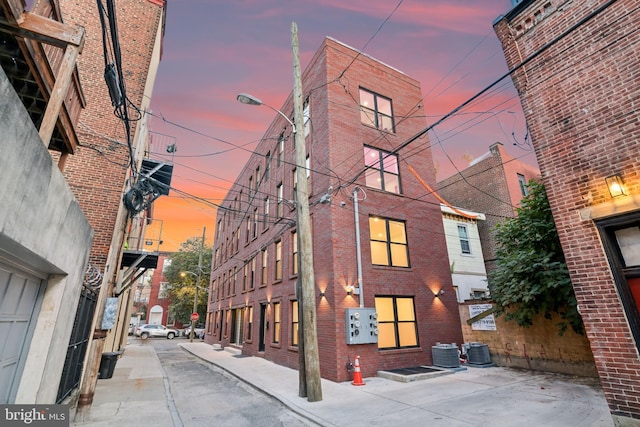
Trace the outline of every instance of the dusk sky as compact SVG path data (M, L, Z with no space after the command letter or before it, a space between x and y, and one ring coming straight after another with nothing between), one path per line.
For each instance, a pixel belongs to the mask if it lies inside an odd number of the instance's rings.
M297 22L301 67L305 68L325 37L329 36L401 71L421 82L427 126L432 124L508 72L501 49L492 27L493 21L511 8L510 0L300 0L296 1L256 0L223 1L203 0L169 0L162 57L152 98L150 126L154 136L161 145L175 140L177 148L175 155L171 195L159 198L154 204L154 217L163 221L161 251L173 251L188 238L201 236L203 227L207 227L207 244L211 246L214 234L216 203L220 203L276 114L268 108L247 106L236 102L236 94L246 91L279 110L293 88L291 22ZM526 131L520 103L508 77L479 101L470 105L429 133L438 181L469 165L469 160L487 152L490 145L498 141L503 143L508 153L528 163L535 164L534 152L524 145Z

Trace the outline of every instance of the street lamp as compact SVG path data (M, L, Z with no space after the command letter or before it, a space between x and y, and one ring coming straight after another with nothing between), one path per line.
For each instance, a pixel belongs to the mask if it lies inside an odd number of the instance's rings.
M301 389L299 395L302 397L306 396L310 402L322 400L316 318L314 274L313 269L313 251L309 202L308 182L306 178L306 152L304 131L297 134L296 130L304 128L303 115L302 88L298 46L297 27L293 21L292 28L293 74L294 78L293 99L295 124L281 111L246 93L241 93L236 97L239 102L250 105L265 105L280 115L291 125L294 136L296 159L296 206L299 249L299 285L300 292L298 304L302 312L302 340L299 340L300 345L300 375L304 370L304 381L299 382ZM304 382L305 390L301 390Z
M269 108L277 113L285 119L292 127L292 133L296 135L296 127L294 123L281 111L269 105L264 103L258 98L249 94L245 93L241 93L237 95L237 100L241 103L248 105L256 105L258 106L263 105Z
M192 276L196 277L196 283L194 297L193 309L192 314L190 318L191 324L190 337L189 335L190 342L193 342L194 331L195 327L195 320L193 314L198 312L197 311L198 290L200 286L200 282L201 272L199 268L198 274L190 271L184 271L180 273L180 277L184 277L188 274L192 275Z

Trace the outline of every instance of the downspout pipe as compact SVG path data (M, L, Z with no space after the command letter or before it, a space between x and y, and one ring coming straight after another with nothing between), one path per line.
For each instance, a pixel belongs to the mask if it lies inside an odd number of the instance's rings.
M361 249L360 236L359 217L358 196L357 194L360 189L359 187L355 187L353 193L355 222L356 244L358 287L353 290L359 294L359 300L360 308L364 308L364 298L363 285L362 270Z

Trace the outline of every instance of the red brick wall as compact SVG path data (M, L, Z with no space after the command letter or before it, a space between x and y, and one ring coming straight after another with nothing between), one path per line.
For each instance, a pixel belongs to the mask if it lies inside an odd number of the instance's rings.
M68 158L64 172L66 178L95 232L89 262L100 269L104 268L111 243L117 213L122 197L125 183L129 156L123 124L114 114L104 77L104 65L102 35L96 2L88 0L59 0L65 22L78 24L85 28L86 36L84 48L78 60L78 69L87 104L82 113L77 127L81 146L76 154ZM162 15L163 7L146 0L117 0L116 9L122 55L122 63L128 97L134 105L140 105L149 68L152 51ZM135 122L132 122L132 136L135 129ZM131 118L135 118L135 112L131 112Z
M363 376L375 376L378 370L431 364L431 346L436 342L461 342L462 336L454 292L448 292L439 299L434 299L434 291L452 286L439 203L407 170L409 164L432 186L436 181L427 137L423 137L399 153L403 195L394 195L365 187L363 174L358 175L364 167L363 144L391 151L427 126L420 109L422 98L419 82L364 55L352 63L355 51L327 38L303 74L304 95L310 95L312 133L306 140L311 155L312 193L310 197L313 233L318 339L322 377L337 381L351 380L344 363L360 355ZM351 181L366 190L358 193L362 254L364 307L374 307L374 295L402 295L415 297L420 347L400 350L379 351L376 344L346 345L345 309L359 306L358 295L347 296L346 286L355 284L357 277L354 205L351 197L355 185L347 184L338 190L339 185ZM269 230L245 247L245 224L241 213L223 233L217 234L214 252L239 224L242 233L239 253L227 259L211 276L214 280L234 265L239 267L264 246L269 247L270 269L273 265L273 241L282 235L284 280L267 286L210 303L209 311L263 301L282 301L282 343L274 347L267 338L264 358L295 368L298 360L297 350L289 345L289 300L294 298L295 276L290 276L290 228L286 223L271 224ZM411 268L372 267L369 245L368 215L377 215L406 221ZM360 123L359 86L391 98L396 119L396 134L382 133ZM276 136L287 123L277 117L265 136L265 141L247 163L223 204L228 207L242 188L246 200L248 178L259 163L264 172L264 154L269 150L276 159ZM262 184L257 199L260 207L266 194L272 195L271 205L274 216L276 186L282 179L285 198L291 198L293 161L293 139L288 138L286 163L278 170L274 159L270 181ZM243 353L257 355L259 307L255 304L253 340L243 346ZM334 189L331 204L318 204L319 199L330 187ZM290 97L280 110L289 114L293 109ZM419 155L406 155L415 148L423 148ZM285 206L285 213L295 219L295 212ZM207 342L217 342L217 336L207 336ZM244 203L241 212L253 211ZM224 337L221 344L228 345L229 339Z
M580 221L579 209L613 204L605 185L605 176L621 174L630 194L635 195L640 189L637 172L640 165L640 146L637 141L639 113L634 103L640 96L640 86L636 83L640 64L638 57L640 15L635 1L622 0L615 2L586 23L570 33L514 74L513 79L519 92L556 223L603 388L613 414L640 419L640 363L637 344L632 337L598 233L592 220ZM515 16L509 16L496 23L495 30L502 43L508 65L513 67L601 6L606 1L570 2L554 1L531 1Z
M534 167L512 157L506 153L501 143L496 143L490 147L489 155L466 168L459 173L438 182L438 192L446 201L455 206L486 214L486 220L477 222L486 268L488 272L492 270L495 264L495 253L496 245L493 231L496 225L508 218L515 216L515 209L519 204L522 197L519 186L517 174L522 174L527 182L531 179L539 178L540 172Z

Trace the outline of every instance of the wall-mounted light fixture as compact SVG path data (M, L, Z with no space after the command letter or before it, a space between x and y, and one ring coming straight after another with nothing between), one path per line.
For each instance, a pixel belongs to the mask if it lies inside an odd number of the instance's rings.
M439 292L434 293L434 297L436 298L440 297L440 296L445 294L444 288L438 291Z
M320 298L325 297L325 292L321 291L319 294Z
M351 285L347 285L346 288L347 295L352 295L354 291L354 286Z
M610 193L611 197L615 198L626 195L623 185L622 178L618 175L613 175L605 178L606 184Z

